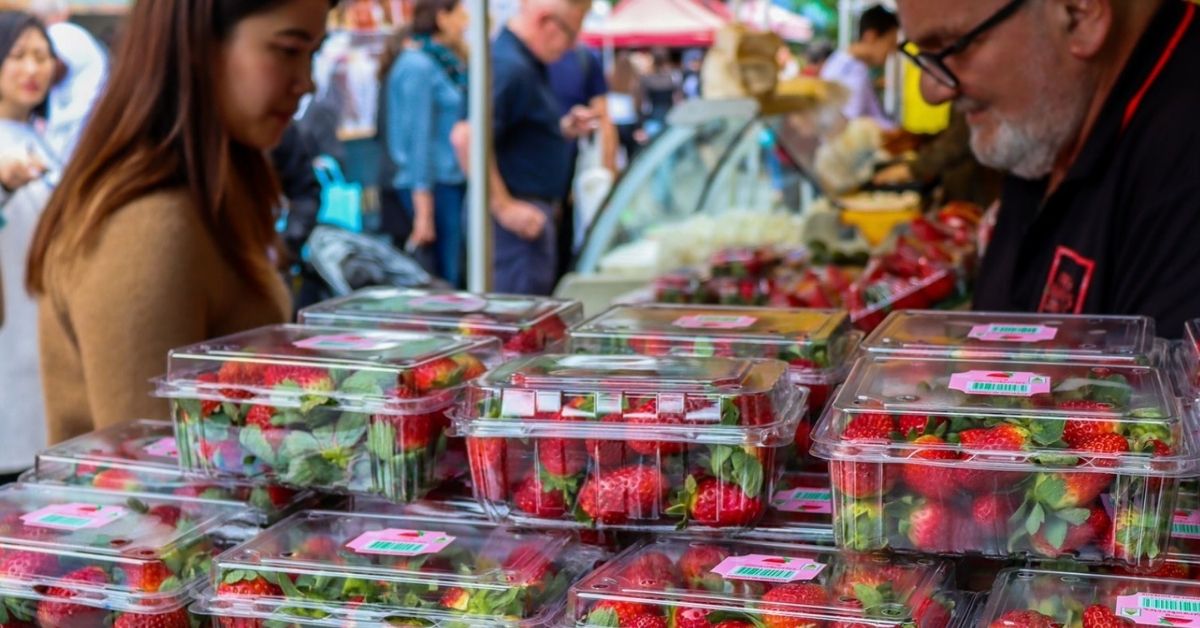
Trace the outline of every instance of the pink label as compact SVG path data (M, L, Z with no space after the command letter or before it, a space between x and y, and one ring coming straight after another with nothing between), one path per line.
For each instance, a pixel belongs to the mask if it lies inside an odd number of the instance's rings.
M179 455L175 438L171 437L167 437L158 440L144 447L143 451L152 456L168 458L178 458Z
M788 582L813 580L824 568L824 564L818 563L806 558L788 558L776 556L753 554L749 555L728 557L715 567L711 572L733 580L750 580L770 582Z
M1137 593L1139 594L1118 597L1115 611L1118 616L1140 625L1187 627L1200 627L1200 598Z
M384 333L364 331L363 332L315 336L294 342L294 345L299 348L316 351L387 351L400 347L405 341L392 335Z
M1177 511L1174 517L1172 529L1173 538L1194 539L1200 539L1200 510L1192 511Z
M466 294L442 294L418 297L411 300L408 305L415 310L434 313L473 313L485 310L488 305L488 300L476 295Z
M1039 394L1048 394L1051 389L1050 377L1027 372L979 371L971 371L951 375L949 388L973 395L1030 397Z
M743 329L753 326L758 319L752 316L706 315L690 315L681 317L673 322L673 326L686 329L700 329L723 330Z
M971 338L985 341L1006 342L1040 342L1054 339L1057 334L1057 328L1040 325L1028 325L997 323L973 326L968 335Z
M21 516L22 523L30 526L63 530L76 530L101 528L129 514L125 508L118 506L108 506L79 503L73 503L49 506Z
M349 548L361 554L412 556L438 553L451 544L456 538L440 532L428 532L400 529L386 529L376 531L366 532L347 544Z
M832 514L831 490L827 489L813 488L797 488L774 493L772 500L772 506L779 511L786 512L820 514Z

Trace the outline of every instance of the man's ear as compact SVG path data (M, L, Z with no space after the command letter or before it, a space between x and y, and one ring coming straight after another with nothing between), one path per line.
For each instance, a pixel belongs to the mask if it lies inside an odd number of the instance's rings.
M1113 0L1055 0L1051 3L1054 14L1054 26L1061 29L1059 33L1066 40L1068 52L1079 59L1089 59L1098 55L1103 49L1113 28L1114 15Z

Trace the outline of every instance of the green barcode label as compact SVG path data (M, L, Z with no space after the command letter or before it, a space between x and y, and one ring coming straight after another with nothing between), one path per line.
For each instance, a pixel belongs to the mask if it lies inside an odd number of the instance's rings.
M1141 608L1150 610L1159 611L1177 612L1193 614L1200 614L1200 601L1181 599L1150 597L1141 597Z
M795 570L785 569L773 569L743 565L736 568L730 573L730 576L762 579L787 581L795 578L796 574Z
M88 525L92 521L88 519L57 514L50 514L41 518L40 522L47 524L73 528L82 528Z
M1039 333L1041 331L1039 327L1033 326L1021 326L999 325L993 325L990 330L995 333L1006 334L1013 334L1030 335Z
M1173 532L1176 536L1185 536L1193 538L1200 538L1200 525L1194 524L1174 523L1172 528Z
M376 540L367 545L366 550L371 551L397 553L413 554L421 552L426 546L420 543L409 543L380 540Z
M996 393L1019 394L1029 394L1031 390L1030 386L1026 384L991 382L971 382L968 387L968 393Z
M827 502L831 500L831 493L828 491L817 491L813 492L798 492L794 494L793 499L804 501L816 501Z

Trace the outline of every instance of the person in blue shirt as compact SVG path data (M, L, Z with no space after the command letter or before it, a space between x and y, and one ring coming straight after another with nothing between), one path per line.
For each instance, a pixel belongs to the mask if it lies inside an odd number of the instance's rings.
M465 176L456 159L450 139L452 128L464 118L468 75L462 53L468 16L461 0L416 0L411 25L411 44L398 56L387 75L385 104L386 130L384 140L387 152L395 167L393 185L404 209L412 218L412 229L406 248L412 252L422 247L433 247L434 273L456 286L463 284Z
M595 116L587 107L575 106L564 117L550 84L547 67L573 48L592 0L524 0L518 14L501 30L492 45L493 156L489 173L491 196L490 208L495 224L493 255L493 291L534 295L549 295L555 286L558 254L555 221L561 210L562 182L567 178L567 143L595 129ZM454 131L454 143L462 163L466 163L471 129L463 124Z

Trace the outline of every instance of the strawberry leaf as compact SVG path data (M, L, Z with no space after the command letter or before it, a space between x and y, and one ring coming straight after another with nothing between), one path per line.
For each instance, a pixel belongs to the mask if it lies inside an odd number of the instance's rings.
M1064 520L1073 525L1078 526L1084 524L1090 516L1090 510L1086 508L1070 508L1055 512L1055 515L1059 518Z
M613 610L606 607L601 609L592 611L587 617L586 621L586 625L591 626L609 628L617 628L619 625L619 619L617 613Z
M261 428L256 425L252 425L241 428L239 435L239 442L244 449L265 464L275 467L278 461L276 453L265 437Z
M1034 497L1038 502L1046 504L1058 504L1062 502L1066 495L1066 486L1065 481L1059 474L1039 474L1034 487Z
M709 448L711 452L710 467L713 474L718 477L723 476L723 468L735 451L732 447L725 445L716 445Z
M1028 517L1025 522L1025 530L1031 536L1037 533L1045 521L1045 512L1041 504L1037 504L1033 506Z
M1061 441L1065 426L1065 422L1060 420L1033 420L1028 425L1028 429L1034 442L1040 445L1048 446Z
M383 373L363 370L359 371L345 379L339 387L340 392L352 395L379 396L389 392L387 387L395 387L395 376L391 373Z
M1044 537L1050 545L1056 549L1061 549L1065 542L1068 529L1068 525L1065 521L1057 519L1051 519L1044 527L1042 532Z
M879 589L863 584L854 584L854 596L861 604L865 610L875 609L881 606L884 602L884 596Z

